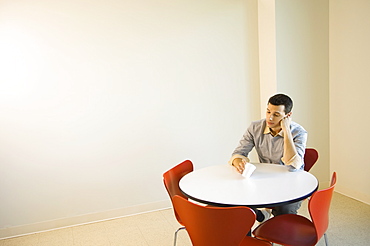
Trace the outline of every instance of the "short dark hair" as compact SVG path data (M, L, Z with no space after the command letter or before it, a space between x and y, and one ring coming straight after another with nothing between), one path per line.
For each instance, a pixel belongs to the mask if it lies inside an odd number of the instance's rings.
M283 94L277 94L271 97L270 98L268 102L269 103L276 106L283 105L285 106L285 110L284 110L286 114L290 112L292 112L291 111L293 107L293 103L292 99L288 96Z

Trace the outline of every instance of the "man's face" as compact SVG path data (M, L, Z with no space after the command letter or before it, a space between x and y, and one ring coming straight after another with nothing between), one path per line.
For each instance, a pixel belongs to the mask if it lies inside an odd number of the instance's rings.
M280 127L280 123L281 119L287 115L284 110L285 110L285 106L283 105L273 105L269 103L267 107L266 116L266 123L269 128L274 129L279 129Z

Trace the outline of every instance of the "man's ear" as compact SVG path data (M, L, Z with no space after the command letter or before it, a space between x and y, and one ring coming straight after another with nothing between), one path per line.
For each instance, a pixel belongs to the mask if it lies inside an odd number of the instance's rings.
M292 114L292 112L290 112L286 115L290 117Z

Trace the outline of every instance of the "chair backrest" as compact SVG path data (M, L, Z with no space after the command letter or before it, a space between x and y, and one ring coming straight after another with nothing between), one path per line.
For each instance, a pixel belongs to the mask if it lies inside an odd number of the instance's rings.
M318 160L319 154L318 156L318 151L312 148L307 148L305 149L304 162L304 170L308 172L316 162Z
M315 192L311 197L309 201L309 210L311 218L316 230L317 240L318 240L323 236L327 229L329 224L329 211L333 193L336 184L337 176L335 171L332 176L331 183L330 187Z
M182 177L188 173L192 172L193 170L193 164L190 160L186 160L167 171L163 174L163 179L165 187L171 199L172 204L173 202L173 197L176 195L180 196L186 199L187 199L183 193L181 191L179 187L179 182ZM177 220L181 223L181 220L177 213L175 208L174 207L174 212Z
M254 211L247 207L223 207L201 206L193 203L179 196L175 196L173 200L173 204L183 221L193 245L198 246L210 245L215 246L238 246L247 235L254 223L256 217Z

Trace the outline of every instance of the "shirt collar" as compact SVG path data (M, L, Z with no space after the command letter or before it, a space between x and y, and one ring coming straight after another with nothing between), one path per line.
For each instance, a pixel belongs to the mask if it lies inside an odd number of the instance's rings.
M268 126L266 125L264 132L264 134L270 134L275 137L275 136L280 135L278 136L284 137L284 134L282 130L280 130L280 132L276 135L274 136L272 132Z

